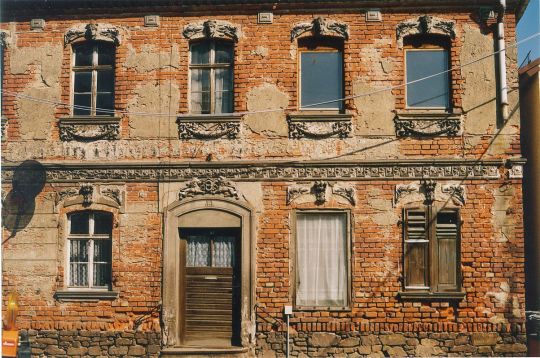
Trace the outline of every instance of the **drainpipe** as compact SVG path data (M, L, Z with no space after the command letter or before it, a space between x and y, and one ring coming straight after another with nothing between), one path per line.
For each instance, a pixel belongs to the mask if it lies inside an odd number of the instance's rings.
M497 19L497 28L498 50L498 66L499 92L501 110L501 114L504 122L508 119L508 93L507 89L506 66L506 48L505 44L504 23L504 15L506 8L506 0L499 0L499 7Z

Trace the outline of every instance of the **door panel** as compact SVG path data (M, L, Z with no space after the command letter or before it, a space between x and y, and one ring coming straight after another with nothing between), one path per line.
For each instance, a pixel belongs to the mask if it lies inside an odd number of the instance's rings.
M186 345L227 346L238 344L240 314L239 316L240 279L239 275L240 241L240 230L236 228L193 228L180 230L180 237L186 242L185 292L185 318L184 341Z

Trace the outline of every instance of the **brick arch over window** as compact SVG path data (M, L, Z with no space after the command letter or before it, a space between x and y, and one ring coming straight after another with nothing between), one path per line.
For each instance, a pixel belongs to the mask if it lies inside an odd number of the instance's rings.
M180 295L180 288L183 272L182 268L185 264L180 254L180 245L179 228L186 225L186 220L194 219L193 226L202 227L204 221L211 222L209 226L216 225L216 220L221 223L227 222L226 226L233 226L240 225L241 239L241 333L240 339L243 346L247 346L250 341L249 333L254 323L252 319L252 308L254 301L254 284L251 279L254 275L253 252L254 248L251 243L254 230L252 216L252 210L246 205L234 200L205 195L199 199L178 201L169 206L165 212L166 218L163 251L163 343L165 347L172 348L181 346L183 312L182 299ZM206 219L202 217L206 215Z

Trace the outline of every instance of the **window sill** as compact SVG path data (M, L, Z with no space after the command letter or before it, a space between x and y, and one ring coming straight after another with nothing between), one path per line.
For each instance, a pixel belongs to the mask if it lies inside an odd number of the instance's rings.
M346 312L351 311L351 307L342 307L322 306L298 306L294 307L294 312L301 312L299 311L306 312L319 311L340 312Z
M178 117L176 121L178 128L178 134L180 139L216 139L221 138L236 139L240 131L240 123L242 115L232 113L228 114L213 114L187 115Z
M60 139L63 141L84 141L82 142L100 140L116 140L120 138L120 117L98 116L93 117L87 116L61 118L58 123L60 135Z
M466 292L427 292L423 291L419 292L411 291L402 291L397 293L398 298L405 300L431 301L439 301L462 300L466 296Z
M396 135L398 137L424 137L447 136L457 136L462 134L462 116L458 113L450 113L440 110L429 110L410 110L396 113L394 120Z
M85 290L74 291L68 290L62 291L55 291L54 298L59 301L63 301L67 302L72 301L91 301L93 302L103 300L114 300L119 296L117 291Z
M305 138L322 139L331 137L346 138L350 135L352 128L351 122L352 114L332 113L318 111L311 113L302 112L298 113L292 113L288 115L288 119L289 137L295 139Z

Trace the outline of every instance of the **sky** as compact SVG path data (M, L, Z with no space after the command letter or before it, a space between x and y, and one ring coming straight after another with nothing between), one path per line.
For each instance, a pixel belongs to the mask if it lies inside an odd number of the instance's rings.
M532 35L540 32L540 0L530 0L529 4L524 14L517 25L517 40L519 41ZM518 46L518 63L526 65L530 61L534 60L540 56L540 36L538 36L519 45ZM529 53L529 58L526 57Z

